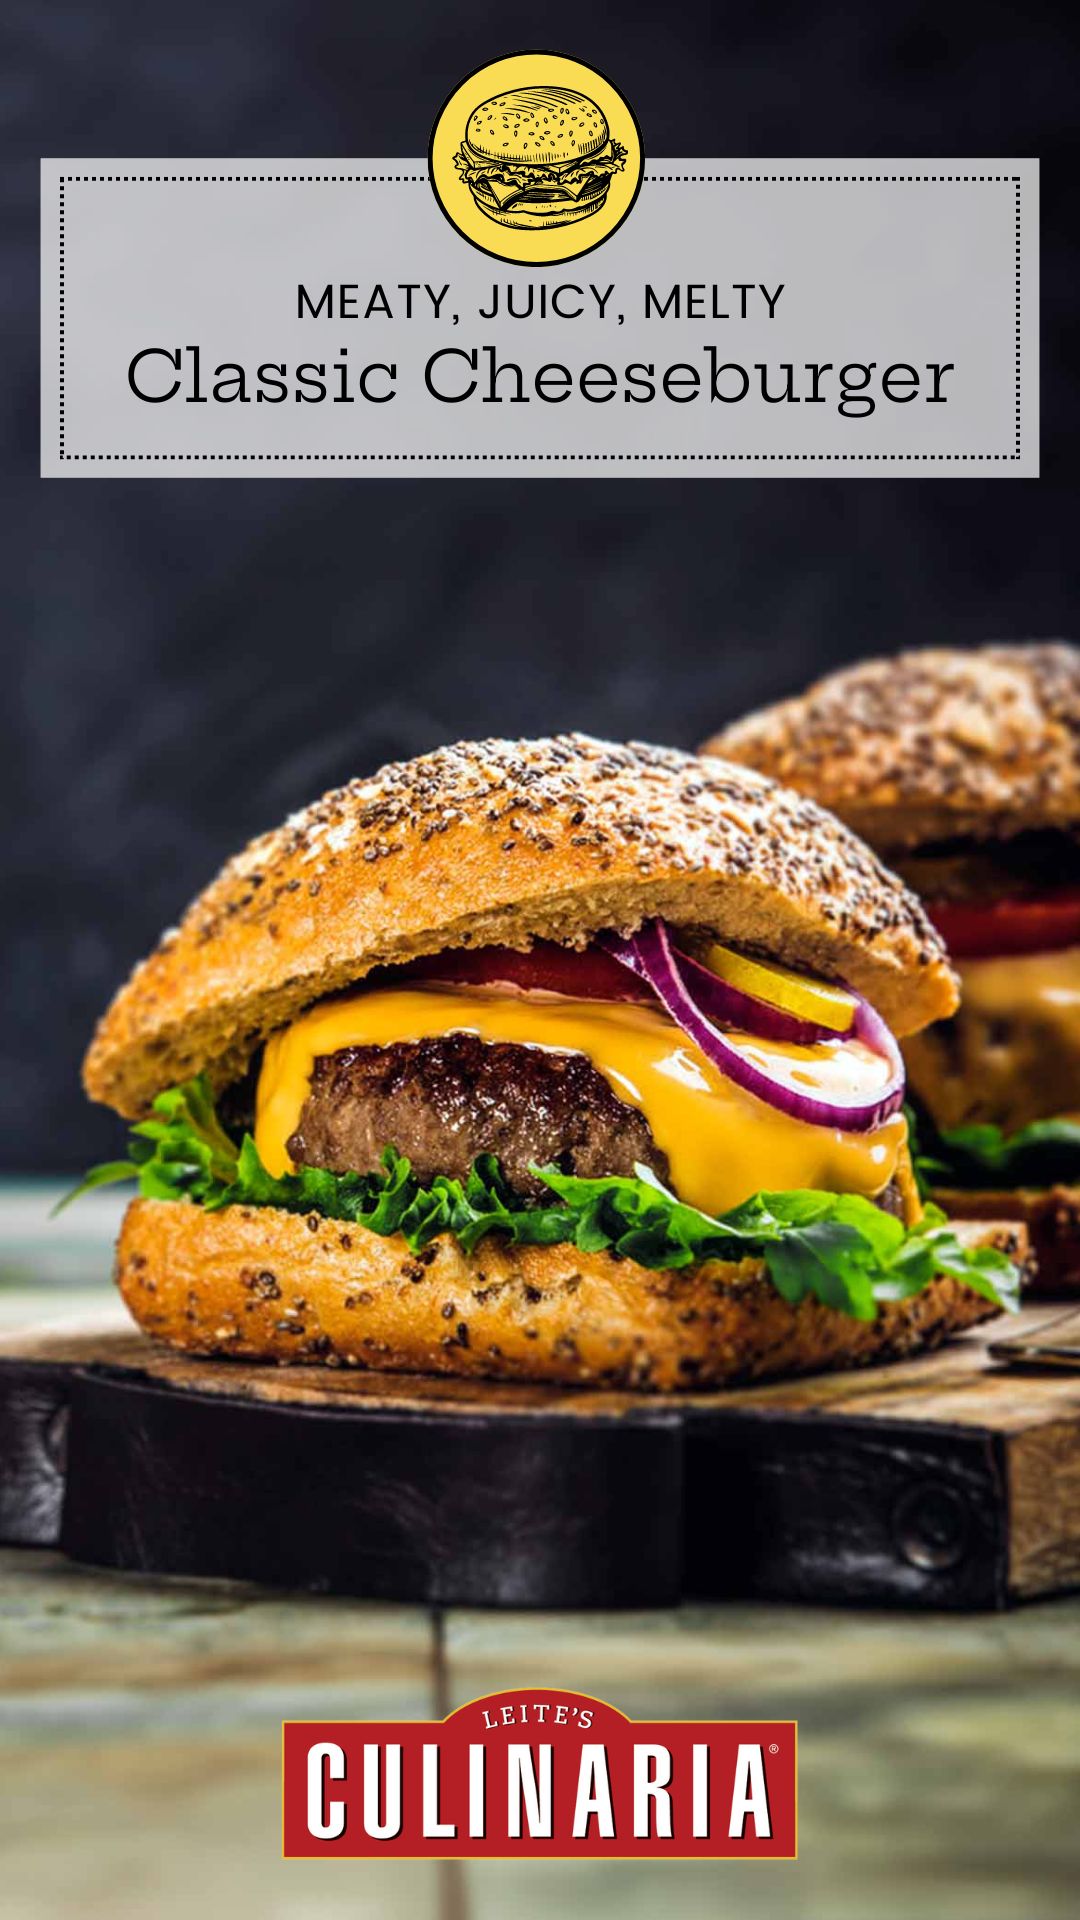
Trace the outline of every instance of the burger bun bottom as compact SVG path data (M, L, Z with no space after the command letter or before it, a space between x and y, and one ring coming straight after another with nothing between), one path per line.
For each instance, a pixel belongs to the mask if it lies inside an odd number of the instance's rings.
M1025 1287L1025 1298L1080 1298L1080 1187L1059 1185L1043 1189L981 1190L935 1190L933 1200L955 1219L971 1221L1013 1221L1024 1224L1031 1250L1031 1276Z
M467 1256L456 1239L442 1235L414 1256L401 1236L382 1237L345 1222L262 1207L236 1206L209 1212L192 1203L137 1199L126 1212L117 1249L116 1279L129 1310L145 1332L182 1350L220 1357L651 1390L699 1389L902 1358L996 1314L994 1306L952 1278L939 1277L913 1299L883 1305L874 1322L861 1322L807 1299L793 1308L772 1286L760 1261L708 1262L680 1271L653 1271L603 1252L582 1252L572 1245L516 1247L492 1235ZM1022 1227L981 1223L959 1229L970 1244L995 1244L1023 1259L1027 1242Z
M568 199L556 201L518 200L502 209L489 197L476 188L471 189L475 203L486 216L500 226L533 231L570 225L598 212L606 201L610 183L605 178L596 194L586 195L574 203Z

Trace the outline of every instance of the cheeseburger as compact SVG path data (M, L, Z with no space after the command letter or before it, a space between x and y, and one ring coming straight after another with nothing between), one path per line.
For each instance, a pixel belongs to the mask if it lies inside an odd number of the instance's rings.
M501 226L533 230L567 225L593 215L604 206L613 175L625 166L626 149L611 138L606 118L597 104L577 91L559 86L534 86L507 91L480 104L470 115L455 164L480 211Z
M923 899L958 968L963 990L961 1011L906 1039L905 1052L924 1173L951 1214L1024 1219L1032 1229L1040 1287L1080 1288L1080 651L1065 644L989 646L973 652L929 650L863 664L828 677L800 697L752 716L717 736L707 748L783 780L832 809L871 844Z
M138 968L102 1020L84 1066L88 1093L134 1121L131 1159L89 1177L139 1180L118 1244L118 1286L141 1327L176 1346L207 1355L668 1389L900 1356L992 1313L1016 1293L1015 1230L953 1228L921 1202L911 1174L897 1034L951 1014L956 984L941 944L913 898L841 824L754 772L657 748L571 737L456 745L353 782L246 847Z

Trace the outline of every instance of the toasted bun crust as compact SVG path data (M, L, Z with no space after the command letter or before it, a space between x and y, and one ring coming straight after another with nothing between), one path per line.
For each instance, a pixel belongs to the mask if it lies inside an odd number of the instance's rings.
M88 1094L131 1117L143 1111L158 1091L206 1068L220 1085L240 1075L259 1040L319 997L358 981L374 967L452 948L500 943L523 950L540 936L579 946L603 926L631 930L649 915L714 931L816 973L845 979L869 997L900 1035L952 1012L957 985L940 942L913 896L838 822L805 800L743 769L652 746L617 746L574 735L534 742L492 741L451 746L335 790L233 859L120 992L98 1027L83 1070Z
M465 138L469 148L485 159L518 164L549 165L584 159L598 152L609 139L609 128L603 112L594 102L574 90L555 85L519 88L496 95L473 110L466 125Z
M491 1238L469 1256L447 1235L413 1257L400 1235L386 1238L314 1215L302 1217L267 1208L229 1208L211 1214L191 1203L136 1200L127 1210L117 1250L116 1282L134 1318L149 1334L188 1351L245 1358L667 1390L725 1384L899 1358L995 1314L992 1305L945 1276L907 1302L887 1304L869 1324L807 1301L792 1309L772 1287L759 1261L711 1262L680 1272L653 1272L605 1253L583 1253L571 1246L516 1248ZM1022 1253L1022 1229L970 1228L967 1237Z
M792 785L831 809L878 849L887 852L955 836L1001 839L1030 828L1073 827L1080 823L1080 649L1064 643L985 647L971 652L935 648L866 662L828 676L799 696L749 716L715 736L705 747Z
M955 1218L973 1221L1014 1221L1023 1224L1030 1243L1033 1267L1024 1292L1034 1298L1080 1296L1080 1188L1057 1185L1046 1189L976 1190L936 1190L933 1199Z
M483 213L497 224L505 227L533 230L573 224L599 211L606 201L610 182L605 178L592 194L584 194L575 202L566 197L556 202L518 200L501 209L476 186L471 189L474 198Z

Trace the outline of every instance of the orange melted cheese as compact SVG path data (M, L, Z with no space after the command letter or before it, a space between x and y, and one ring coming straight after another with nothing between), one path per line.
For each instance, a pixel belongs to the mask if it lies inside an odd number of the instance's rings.
M1056 951L987 958L965 958L956 964L961 980L961 1009L949 1026L959 1045L949 1052L935 1073L928 1104L941 1125L956 1126L971 1120L994 1122L1010 1133L1036 1120L1074 1115L1080 1108L1080 947Z
M297 1126L316 1059L352 1045L385 1046L465 1031L487 1042L505 1042L585 1054L620 1099L641 1110L670 1165L672 1187L683 1200L710 1213L724 1212L758 1191L803 1188L876 1196L892 1181L906 1137L906 1123L899 1113L873 1132L857 1133L795 1121L733 1085L664 1012L643 1006L492 989L405 987L372 991L322 1003L268 1041L257 1092L255 1140L264 1165L275 1177L292 1169L286 1144ZM830 1042L804 1047L731 1034L748 1055L804 1092L871 1099L889 1077L887 1064L859 1042Z
M1063 1049L1074 1059L1080 1057L1080 948L988 958L966 958L956 963L961 980L963 1009L989 1022L1027 1020L1054 1030Z

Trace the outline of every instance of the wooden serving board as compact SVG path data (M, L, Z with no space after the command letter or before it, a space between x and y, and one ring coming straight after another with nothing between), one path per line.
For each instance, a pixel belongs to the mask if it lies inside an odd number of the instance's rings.
M932 1607L998 1608L1080 1583L1080 1374L1002 1369L987 1353L993 1339L1046 1324L1063 1310L1043 1307L969 1333L935 1354L902 1364L725 1393L659 1396L199 1360L166 1351L111 1319L0 1340L0 1540L60 1546L76 1559L127 1570L233 1577L385 1599L515 1607L650 1606L696 1597L750 1596Z

